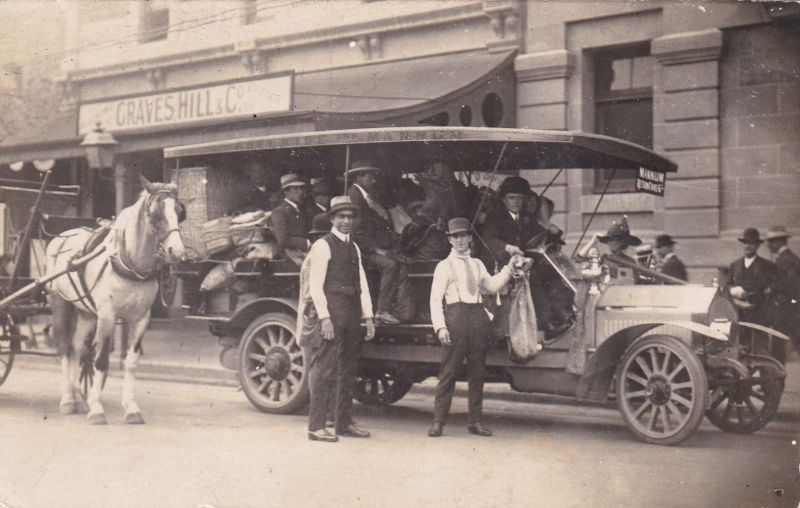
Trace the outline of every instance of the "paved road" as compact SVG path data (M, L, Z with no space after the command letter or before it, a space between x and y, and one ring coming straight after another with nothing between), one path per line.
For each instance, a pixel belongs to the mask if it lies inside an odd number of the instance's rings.
M413 393L394 407L382 410L358 406L357 419L375 435L367 440L345 439L334 445L306 441L304 416L273 416L255 412L241 393L230 387L150 381L139 382L138 391L147 422L145 426L125 426L118 403L121 380L111 378L105 394L110 425L90 428L82 416L61 416L57 411L59 376L53 371L28 367L16 369L0 391L0 503L13 507L155 507L324 506L328 507L437 506L563 506L654 507L667 506L798 507L798 470L797 419L783 417L758 434L747 436L727 435L706 424L681 447L658 447L635 442L615 411L605 408L492 400L487 401L488 424L497 432L494 438L479 438L465 433L465 401L456 400L454 418L444 437L434 441L425 435L432 403L428 396Z

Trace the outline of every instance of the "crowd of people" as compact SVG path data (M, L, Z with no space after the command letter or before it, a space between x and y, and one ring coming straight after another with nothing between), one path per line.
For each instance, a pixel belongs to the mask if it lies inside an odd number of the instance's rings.
M437 388L431 437L441 436L448 415L457 368L466 361L469 384L469 432L486 437L492 434L481 422L482 391L489 318L483 307L483 295L501 292L512 278L514 264L539 252L549 263L537 261L528 275L539 328L549 337L558 335L574 324L575 294L562 280L593 278L606 284L680 283L688 279L686 267L673 250L677 242L668 234L659 235L645 256L631 257L627 249L642 245L641 239L632 234L626 217L612 223L606 234L594 234L571 258L560 251L565 244L562 231L551 222L554 202L533 192L527 180L516 176L506 177L490 198L482 194L490 191L460 184L444 161L434 161L416 180L392 181L373 160L354 161L346 175L351 185L344 196L335 196L327 181L317 178L308 183L293 172L280 177L282 200L272 208L271 230L281 250L302 259L300 319L297 332L310 353L309 372L311 400L308 434L310 440L333 442L340 436L368 437L370 433L353 423L351 407L360 341L374 337L375 325L393 325L414 320L417 315L408 275L408 264L417 261L436 261L428 311L437 338L445 348ZM800 261L787 247L787 229L778 226L768 229L766 240L775 262L757 256L762 240L757 229L747 228L740 238L745 255L731 264L721 291L735 304L741 320L771 326L793 337L799 337ZM326 430L326 420L334 419L335 435ZM370 286L377 286L374 310Z

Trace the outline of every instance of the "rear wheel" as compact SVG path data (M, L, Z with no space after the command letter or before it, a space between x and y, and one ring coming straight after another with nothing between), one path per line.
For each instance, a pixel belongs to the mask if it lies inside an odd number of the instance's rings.
M10 373L11 369L12 369L15 356L15 351L10 341L0 341L0 386L4 383Z
M625 354L616 375L616 390L618 405L629 428L639 439L649 443L664 445L673 445L681 442L691 435L701 422L705 411L708 392L706 375L701 362L695 353L680 339L669 336L651 336L634 343Z
M306 406L309 400L307 366L303 349L296 344L294 332L296 320L292 315L284 313L270 313L257 318L248 326L243 335L240 347L239 372L241 385L249 401L258 409L264 412L278 414L287 414L295 412Z
M710 404L707 414L710 421L717 427L726 432L746 434L756 432L765 426L777 413L785 382L778 366L768 364L748 365L750 376L744 380L731 369L716 373L710 396Z
M388 406L398 401L407 394L413 385L413 382L398 376L394 373L390 371L385 371L381 373L364 373L356 377L355 397L357 401L365 405L378 406Z

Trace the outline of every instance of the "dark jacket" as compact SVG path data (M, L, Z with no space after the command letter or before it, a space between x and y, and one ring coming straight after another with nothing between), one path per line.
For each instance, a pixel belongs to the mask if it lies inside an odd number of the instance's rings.
M776 267L772 262L757 256L749 268L745 268L744 258L738 259L731 264L729 270L729 287L740 286L748 293L746 300L754 306L750 309L738 308L740 320L766 325L767 321L766 313L767 309L767 290L773 286L775 279Z
M686 281L688 280L687 273L685 266L681 260L677 256L673 255L668 258L661 266L661 273Z
M308 249L308 244L307 235L308 227L305 214L293 207L284 200L282 203L272 210L271 221L272 230L276 240L281 249L292 249L304 251Z
M785 249L775 258L776 272L776 278L773 287L773 293L770 298L769 321L772 326L792 336L797 335L800 330L800 258L789 249Z
M506 245L514 245L524 250L529 241L540 234L543 242L545 229L529 215L521 213L518 221L514 220L504 206L498 206L489 214L482 229L482 235L492 255L486 261L488 266L492 266L496 262L501 266L507 263L510 257L505 250Z
M362 194L355 186L351 186L348 194L352 202L358 206L360 210L359 216L353 232L353 236L364 256L374 253L375 249L381 249L390 250L394 248L396 241L396 234L393 229L391 222L383 218L375 211L371 208Z

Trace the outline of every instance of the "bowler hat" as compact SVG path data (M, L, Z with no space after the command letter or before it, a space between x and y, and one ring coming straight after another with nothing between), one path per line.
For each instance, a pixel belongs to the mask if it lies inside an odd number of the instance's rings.
M779 225L771 227L767 230L766 240L770 240L785 239L790 237L785 227Z
M501 198L510 193L527 195L528 197L532 192L528 181L521 177L517 176L508 176L501 184L498 189L498 194Z
M364 159L365 160L360 160L354 161L347 173L350 176L356 176L363 173L368 172L379 172L380 169L373 161Z
M284 190L290 187L295 187L304 186L307 184L295 173L288 173L280 176L280 181L281 189Z
M760 237L759 231L755 228L746 228L743 232L742 236L738 239L740 243L751 244L759 244L763 242L763 241Z
M471 233L472 228L469 219L462 217L456 217L448 220L448 228L447 235L450 236L460 233Z
M328 216L332 217L339 212L344 211L351 211L358 214L360 210L358 205L354 204L348 196L336 196L331 199L330 208L328 212Z
M669 234L663 234L656 237L655 244L656 248L672 246L677 243Z
M312 225L311 229L308 233L308 235L321 235L325 234L329 232L331 228L330 218L327 213L323 212L314 216L312 220Z
M641 239L631 234L627 220L627 216L623 216L622 220L618 222L614 221L608 230L606 235L600 236L597 239L602 243L606 243L610 240L618 240L623 242L629 246L637 246L642 243Z

